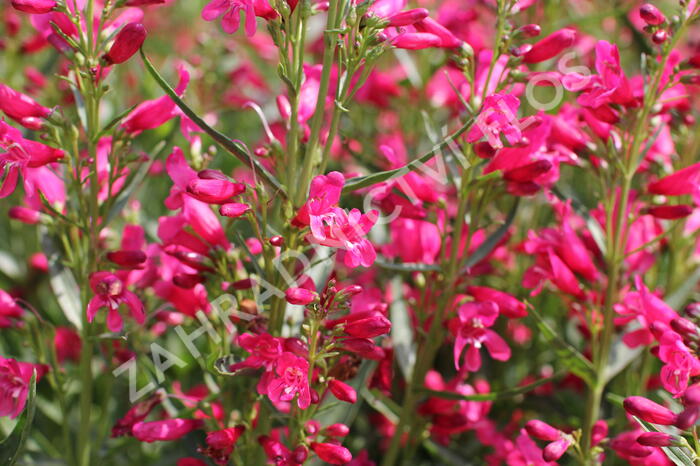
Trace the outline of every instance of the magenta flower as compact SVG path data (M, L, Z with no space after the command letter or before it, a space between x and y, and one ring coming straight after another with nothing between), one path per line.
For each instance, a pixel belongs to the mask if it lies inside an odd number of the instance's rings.
M244 349L250 353L250 356L243 361L230 366L230 370L233 371L244 368L264 368L269 371L273 368L275 364L283 352L282 339L274 337L267 333L258 334L244 333L237 337L237 343Z
M222 27L225 32L231 34L235 33L239 29L240 23L240 14L242 10L245 14L245 25L246 35L250 37L254 35L256 31L256 15L268 19L276 18L277 14L266 0L212 0L203 9L201 15L205 21L212 21L222 16Z
M363 214L357 209L352 209L348 214L345 210L338 208L333 208L329 214L323 216L324 228L321 235L324 239L320 239L313 234L306 238L311 242L340 249L345 251L344 262L346 266L353 268L361 265L365 267L371 266L376 258L376 252L371 242L364 237L376 222L378 214L374 209L368 214Z
M323 225L323 216L331 212L331 209L338 204L345 179L341 173L333 171L326 175L321 175L317 176L312 180L309 191L309 196L307 202L302 206L297 215L294 222L300 225L309 225L313 234L317 239L321 240L325 239Z
M150 443L158 441L169 441L176 440L183 437L192 431L202 426L202 420L175 418L149 422L138 422L133 425L132 430L132 435L140 441Z
M470 372L477 371L481 366L480 348L485 345L490 355L496 360L505 361L511 357L511 351L506 342L494 331L488 328L494 324L498 316L498 306L490 300L486 302L471 302L463 304L457 310L458 317L450 321L450 329L455 337L454 354L455 366L457 370L465 369ZM464 359L461 355L467 346L466 353Z
M117 276L110 272L104 271L93 273L90 279L90 285L95 295L88 304L87 312L87 316L89 323L93 321L98 310L105 307L108 309L107 320L106 319L108 329L113 332L118 332L122 330L123 326L122 318L119 312L119 308L121 304L126 304L137 323L142 324L145 322L145 314L143 304L134 293L126 289L124 284Z
M37 370L37 381L47 370L48 366L23 362L19 362L13 359L7 359L0 357L0 417L7 416L13 419L19 416L24 409L28 395L31 378L34 370Z
M475 124L468 133L467 138L467 142L475 142L485 136L489 144L495 149L499 149L503 148L503 144L500 138L501 133L505 136L506 140L512 145L518 143L522 137L520 126L516 115L520 104L519 99L511 94L499 93L488 96L485 100L481 111L476 120Z
M0 328L8 328L18 324L19 318L20 320L24 312L22 308L11 295L0 288Z
M11 118L29 129L38 130L44 125L41 120L51 114L51 109L40 105L28 96L17 91L4 84L0 83L0 109Z
M664 388L676 396L680 396L687 387L691 376L695 376L700 375L700 361L694 353L685 344L681 336L672 331L665 331L659 340L660 346L659 345L658 357L666 364L662 367L660 376Z
M311 403L311 394L309 384L309 363L304 359L288 352L284 352L278 359L273 373L269 373L270 377L264 390L273 403L286 402L292 401L297 396L297 404L300 409L307 409ZM262 387L259 386L259 392Z
M105 54L104 59L108 64L119 64L125 62L135 54L141 46L146 38L147 32L143 24L137 23L129 23L121 29L115 38L114 42L109 51Z

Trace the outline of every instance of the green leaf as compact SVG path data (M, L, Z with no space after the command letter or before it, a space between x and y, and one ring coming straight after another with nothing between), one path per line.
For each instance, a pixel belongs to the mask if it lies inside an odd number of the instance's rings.
M464 267L467 269L475 265L488 256L503 238L507 232L515 218L521 198L517 197L504 223L481 244L467 260Z
M146 69L162 89L185 114L198 126L222 147L237 158L243 163L253 170L253 174L262 178L276 193L280 194L283 198L287 199L288 195L278 180L259 163L254 157L250 155L247 149L243 143L239 141L231 139L210 126L200 117L182 100L168 83L158 72L145 54L142 48L140 51Z
M398 178L418 169L430 160L444 148L466 131L472 126L475 119L471 118L466 123L440 143L435 146L428 152L416 159L403 166L396 169L371 174L364 176L352 178L346 181L342 192L346 194L367 187L374 185L393 178Z
M395 276L391 282L391 287L392 295L396 299L390 304L391 337L396 356L397 362L404 376L405 380L410 380L416 360L416 345L414 339L412 324L405 301L400 298L404 295L400 276Z
M537 326L545 340L552 344L559 360L563 362L570 371L584 380L589 386L593 386L596 379L595 371L591 363L574 347L560 337L552 327L548 324L534 307L530 306L530 314L536 321Z
M674 446L672 447L662 447L662 449L668 458L677 466L695 466L695 461L698 457L690 448ZM646 432L664 432L663 430L657 429L654 425L639 418L633 416L639 423Z
M420 263L400 263L390 262L379 256L378 256L374 263L378 266L389 270L404 272L424 272L439 271L440 267L436 265Z
M452 400L477 401L492 401L511 398L527 393L542 385L557 379L564 375L564 371L548 377L546 377L529 384L517 387L502 390L496 392L468 395L452 392L431 390L427 389L421 390L422 393L435 397Z
M113 118L95 137L94 142L98 141L101 137L109 132L136 108L140 104L135 104L129 108L128 108Z
M53 238L49 234L45 227L41 227L40 230L42 249L47 258L50 272L49 277L49 282L60 307L68 320L80 330L82 326L83 307L81 303L79 288L74 276L71 271L62 264L59 250L56 245Z
M25 413L21 428L17 442L10 445L3 444L2 452L0 454L0 463L7 466L13 466L17 461L22 451L32 425L36 409L36 379L37 377L36 370L34 370L29 384L29 390L25 408Z

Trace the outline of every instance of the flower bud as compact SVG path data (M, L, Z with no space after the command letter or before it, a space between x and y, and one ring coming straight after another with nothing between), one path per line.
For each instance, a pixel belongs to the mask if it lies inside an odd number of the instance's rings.
M537 24L528 24L521 27L516 31L516 35L518 34L522 34L527 37L538 37L541 33L541 27Z
M329 426L325 428L325 435L335 437L344 437L348 435L350 431L349 427L346 425L341 423L337 423Z
M700 383L697 383L687 388L683 394L683 403L687 406L700 406Z
M199 271L204 271L213 272L213 265L211 261L208 257L198 253L189 251L177 251L173 252L167 252L172 256L176 258L181 262Z
M297 464L304 464L308 457L308 448L303 445L298 445L292 452L292 460Z
M103 59L109 64L118 64L123 63L130 59L139 49L145 40L147 33L145 27L139 23L129 23L120 30L116 36L113 44L109 51L104 55Z
M428 17L429 13L427 9L423 8L414 9L403 11L390 16L388 19L389 23L388 23L387 27L398 27L412 25Z
M11 3L14 8L20 11L32 14L45 14L50 12L56 7L57 3L55 0L12 0Z
M207 433L206 442L210 447L217 449L224 449L232 447L245 430L244 426L238 426L233 428L228 428L210 432Z
M250 210L250 206L246 204L242 203L227 203L220 206L219 213L223 216L232 218L236 218L242 216Z
M523 166L506 171L503 175L503 178L508 181L521 183L533 181L536 178L548 172L552 168L552 164L550 161L542 159L527 164Z
M328 387L331 392L338 400L343 401L354 404L357 400L357 395L355 389L349 385L336 379L331 379L328 384Z
M638 443L645 446L656 447L666 447L674 445L677 439L673 436L669 434L660 432L645 432L638 437L637 440Z
M670 323L671 328L677 333L685 338L692 339L696 339L698 336L698 330L697 326L688 320L681 317L678 317L673 319Z
M27 224L37 224L40 219L40 212L29 208L18 206L14 206L9 209L8 214L9 218L20 221Z
M552 442L561 439L561 431L542 421L536 419L529 421L525 424L525 429L529 435L538 439Z
M281 235L277 235L269 238L269 242L272 246L279 247L283 246L284 244L284 237L280 236Z
M673 425L677 417L671 410L648 399L640 396L632 396L625 399L623 405L625 410L630 414L650 423L662 425Z
M194 178L189 183L187 187L187 192L193 197L203 202L215 204L224 204L234 196L241 194L245 191L245 185L241 183L234 183L227 180Z
M643 213L648 214L660 219L664 219L673 220L687 217L692 213L693 207L689 205L664 205L660 206L652 206L643 210Z
M347 463L352 460L352 456L349 450L339 445L328 443L319 443L313 442L311 445L312 450L317 454L320 459L334 465L339 465Z
M146 261L147 255L143 251L137 250L120 250L107 253L107 259L120 266L126 268L134 268L138 267Z
M441 39L434 34L421 32L408 32L396 36L392 41L392 45L397 48L412 50L416 50L435 47L439 47L441 43Z
M696 424L700 415L700 406L692 406L687 408L678 415L676 421L674 425L681 430L688 430Z
M349 338L342 341L342 349L349 352L355 353L364 358L374 360L380 360L385 357L385 353L382 348L374 344L372 340L367 338Z
M184 289L193 289L196 285L205 281L205 279L202 275L196 274L179 273L174 275L172 281L174 285Z
M504 292L487 287L481 286L471 286L467 288L467 293L472 296L478 301L492 301L496 303L501 314L509 318L517 318L524 317L528 315L525 304L509 294Z
M653 33L652 38L652 42L653 42L658 45L660 45L664 43L668 38L668 34L665 30L661 29Z
M318 297L317 293L313 291L302 288L293 287L286 290L285 297L288 303L295 305L307 305L315 301Z
M562 438L549 444L543 449L543 454L542 456L545 461L552 462L558 460L567 450L571 443L569 439L565 438Z
M639 12L641 18L648 24L653 26L657 26L664 23L666 20L665 16L653 5L648 3L641 6Z
M361 319L350 321L345 325L345 332L350 336L362 338L373 338L388 333L391 328L391 323L387 318L382 315L377 313L377 314Z
M573 44L576 38L576 31L570 28L564 28L553 33L534 44L532 49L524 57L524 63L537 63L542 62L554 57Z

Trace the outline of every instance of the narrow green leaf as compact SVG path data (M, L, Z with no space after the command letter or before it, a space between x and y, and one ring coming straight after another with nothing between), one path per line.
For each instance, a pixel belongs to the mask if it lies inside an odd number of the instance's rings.
M106 134L118 124L136 108L140 104L135 104L128 108L116 116L99 132L95 138L95 142L99 140L102 136Z
M390 262L383 258L379 256L375 259L375 264L385 269L403 272L424 272L439 271L440 267L436 265L431 264L417 263L400 263Z
M399 367L404 376L405 380L410 380L416 360L416 348L410 316L405 301L400 297L404 296L402 285L401 277L397 275L391 282L391 287L392 295L396 299L390 304L391 336L393 345Z
M287 200L287 193L277 179L269 172L253 157L249 153L244 144L239 141L231 139L210 126L200 117L182 100L168 83L158 72L145 54L142 48L140 51L146 69L162 89L185 114L198 126L222 147L237 158L243 163L253 170L255 176L259 176L277 193Z
M662 449L668 458L677 466L695 466L695 461L697 456L690 448L673 446L675 447L662 447ZM661 432L668 433L659 429L654 425L639 418L634 415L634 419L637 420L644 430L648 432Z
M565 374L561 372L548 377L546 377L529 384L517 387L507 389L496 392L468 395L458 393L443 391L438 391L425 389L421 391L427 395L445 399L453 400L476 401L491 401L512 398L519 395L525 394L540 386L557 379Z
M481 244L467 260L464 267L467 269L475 265L488 256L503 238L514 220L519 206L520 198L517 197L504 223Z
M41 227L40 230L42 249L47 258L50 272L49 277L49 282L60 307L68 320L79 329L82 329L82 315L83 309L81 302L79 288L74 276L71 271L62 264L59 250L53 239L49 234L45 227Z
M559 358L567 367L573 373L579 376L590 386L594 385L595 377L595 371L591 363L574 347L560 337L552 327L548 324L534 307L530 306L530 315L535 319L537 326L545 340L552 344Z
M22 425L16 445L3 445L2 453L0 453L0 463L7 466L14 466L21 454L32 426L36 408L36 383L37 373L34 369L29 385L29 390L24 412L24 417L22 421Z
M466 131L472 126L475 119L471 118L466 123L440 143L435 146L428 152L416 159L403 166L396 169L371 174L366 176L356 177L346 181L343 189L343 193L348 193L377 184L392 178L398 178L418 169L430 160L444 148Z

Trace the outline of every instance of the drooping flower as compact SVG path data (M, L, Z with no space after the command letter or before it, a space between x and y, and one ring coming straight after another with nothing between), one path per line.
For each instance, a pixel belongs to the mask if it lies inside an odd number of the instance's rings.
M4 84L0 83L0 109L9 117L26 127L35 130L41 129L43 125L42 119L51 114L52 110L39 104L30 97L15 90Z
M110 272L104 271L100 271L91 275L90 280L90 285L95 295L88 304L87 313L88 322L93 322L98 310L107 307L108 311L106 322L108 329L113 332L118 332L122 330L123 326L123 321L119 311L120 304L126 304L137 323L142 324L145 322L145 314L143 305L139 298L132 292L127 289L122 281L117 276Z
M202 426L202 420L174 418L148 422L138 422L133 425L131 434L140 441L150 443L158 441L169 441L176 440L183 437L192 431Z
M516 115L520 104L519 99L511 94L501 93L497 93L486 97L482 110L477 118L475 123L467 135L467 142L475 142L485 136L489 144L495 149L500 149L504 146L499 136L503 134L508 142L512 145L518 143L522 137L520 126Z
M113 44L107 53L105 54L104 59L108 64L120 64L125 62L135 54L144 42L147 34L145 27L139 23L129 23L121 29L116 36Z
M24 409L28 396L32 374L35 370L37 374L37 381L48 370L46 365L35 364L24 362L19 362L14 359L7 359L0 357L0 417L7 416L13 419L19 416Z
M238 29L240 24L240 13L242 10L245 14L245 27L246 35L250 37L254 35L256 31L256 15L268 19L272 19L276 17L277 13L269 4L266 0L211 0L203 9L201 15L205 21L212 21L222 16L222 27L225 32L231 34L235 33Z
M494 324L498 316L498 306L489 300L485 302L470 302L460 305L457 311L458 317L450 321L450 328L455 338L454 353L454 362L457 370L465 369L471 372L477 371L481 366L480 348L485 345L490 355L495 359L502 361L508 360L511 355L511 351L506 342L494 331L489 328ZM463 359L462 353L467 346L466 354Z

